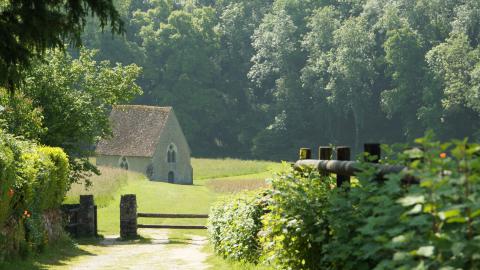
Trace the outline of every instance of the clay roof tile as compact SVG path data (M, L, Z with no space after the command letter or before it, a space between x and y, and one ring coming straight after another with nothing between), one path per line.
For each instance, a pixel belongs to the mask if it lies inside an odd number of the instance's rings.
M169 115L173 107L161 107L138 105L118 105L113 107L110 117L110 121L112 126L113 137L101 140L97 145L96 154L108 155L152 157L155 151L156 147Z

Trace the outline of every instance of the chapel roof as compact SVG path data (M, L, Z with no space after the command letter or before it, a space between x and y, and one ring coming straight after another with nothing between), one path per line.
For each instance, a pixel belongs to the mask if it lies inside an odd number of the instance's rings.
M149 157L153 156L160 137L165 127L168 117L172 111L172 107L162 107L138 105L117 105L113 107L110 115L110 119L113 135L111 138L101 140L97 145L96 154L107 155Z

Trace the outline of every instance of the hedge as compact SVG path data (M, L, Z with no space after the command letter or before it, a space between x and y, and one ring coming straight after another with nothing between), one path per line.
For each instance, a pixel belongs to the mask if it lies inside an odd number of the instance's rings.
M216 203L211 209L208 221L208 229L210 241L213 243L215 252L225 258L237 261L257 262L260 255L260 246L257 234L261 228L261 217L264 211L265 204L263 191L251 191L238 194L232 198L225 198Z
M67 155L59 148L39 146L34 143L15 137L0 129L0 228L2 232L0 236L1 258L16 251L7 250L6 246L18 246L9 242L16 241L26 249L39 249L47 242L43 224L42 215L45 211L52 209L58 209L68 189L68 182L69 168ZM21 237L17 236L19 231L23 231Z

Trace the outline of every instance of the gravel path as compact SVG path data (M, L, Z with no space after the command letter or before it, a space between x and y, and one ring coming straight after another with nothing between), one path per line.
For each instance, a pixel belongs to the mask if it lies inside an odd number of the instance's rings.
M209 268L204 262L208 255L201 250L207 241L205 237L193 236L183 244L171 243L168 237L168 232L160 230L142 230L140 234L151 239L151 243L126 242L116 241L117 236L110 236L105 238L101 243L100 253L96 255L92 255L80 260L68 268L73 270L120 269L138 269L147 270L151 269L160 270L164 269L173 270L201 270Z

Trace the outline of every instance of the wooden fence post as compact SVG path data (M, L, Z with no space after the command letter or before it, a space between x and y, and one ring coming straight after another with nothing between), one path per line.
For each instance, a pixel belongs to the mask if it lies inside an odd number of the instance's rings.
M300 148L299 155L299 160L311 159L312 155L311 153L311 149L309 148Z
M319 147L319 159L322 160L330 160L332 155L332 147L328 146L323 146Z
M93 195L80 195L80 202L78 216L78 225L77 232L80 237L95 237L97 234L95 226L95 210L94 199Z
M368 144L364 144L364 152L367 153L370 158L368 160L364 160L366 161L374 163L379 163L379 161L381 158L381 149L380 144L376 143L366 143Z
M367 156L364 157L365 161L378 164L381 158L381 149L380 144L376 143L367 143L369 144L364 144L364 152L368 154L368 158ZM384 177L378 174L375 178L376 181L381 182L384 180Z
M122 195L120 205L120 235L122 239L129 239L137 237L137 211L136 194L129 194L127 195Z
M336 152L337 160L345 161L349 161L350 159L350 149L349 147L341 146L336 148ZM341 175L337 174L337 187L339 187L345 182L351 183L350 182L350 176Z
M326 146L322 146L320 147L319 148L319 160L330 160L332 155L332 147ZM321 175L326 176L330 175L329 174L328 172L321 172Z

